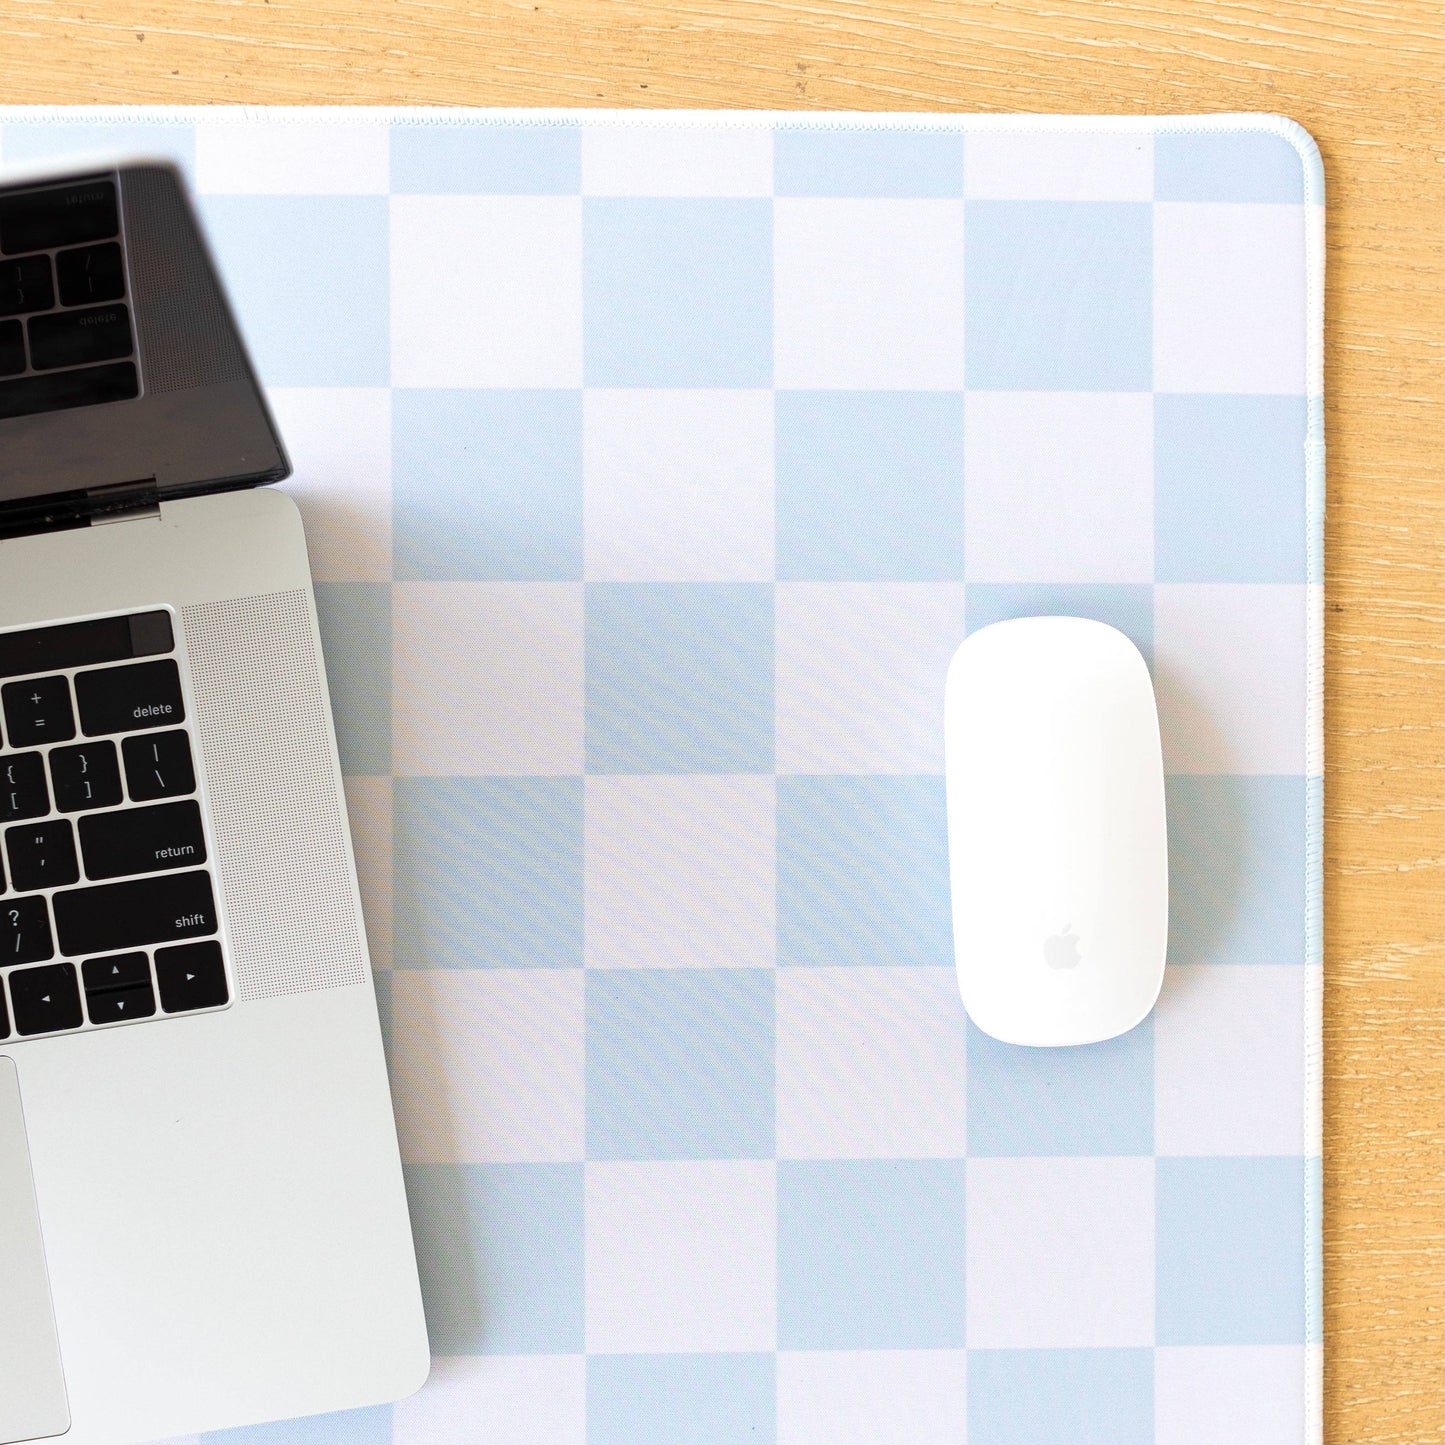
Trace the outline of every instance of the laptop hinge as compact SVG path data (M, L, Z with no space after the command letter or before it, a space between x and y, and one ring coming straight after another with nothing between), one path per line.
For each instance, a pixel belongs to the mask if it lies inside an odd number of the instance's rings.
M0 511L0 538L19 536L159 516L160 500L155 478L150 477L104 487L56 493L12 503Z

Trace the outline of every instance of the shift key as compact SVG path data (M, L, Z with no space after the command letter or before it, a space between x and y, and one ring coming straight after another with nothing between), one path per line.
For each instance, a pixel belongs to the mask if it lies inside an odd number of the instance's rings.
M217 931L218 922L209 873L200 870L55 892L52 902L60 951L67 957L108 952L211 935Z
M184 720L185 712L176 662L170 658L152 662L76 673L74 681L82 728L86 737L172 726Z

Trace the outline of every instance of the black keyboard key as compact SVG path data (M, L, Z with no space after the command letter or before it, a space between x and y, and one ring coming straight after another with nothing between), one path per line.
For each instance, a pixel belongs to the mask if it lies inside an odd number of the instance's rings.
M0 987L0 1041L9 1038L10 1026L3 987Z
M151 973L145 952L132 952L108 957L86 959L82 966L82 977L88 995L104 992L108 990L133 988L142 984L149 986Z
M61 302L65 306L90 305L118 299L125 294L125 281L121 250L117 242L110 242L63 252L56 256L55 265Z
M117 304L83 310L54 312L33 317L27 322L32 366L40 371L119 359L130 355L133 348L128 309L124 304Z
M138 802L192 793L196 787L188 736L183 728L173 731L126 738L122 744L127 786L131 798Z
M0 419L105 403L134 399L139 393L135 363L125 362L74 371L19 377L11 381L0 381Z
M0 967L38 962L51 958L54 952L47 907L43 898L28 897L0 901Z
M157 950L155 956L157 977L163 1010L168 1013L215 1007L225 1004L229 997L220 945L212 941Z
M156 1011L155 996L148 980L143 986L97 993L88 992L85 999L91 1023L99 1025L153 1016Z
M0 756L0 823L43 816L50 811L42 756L37 752Z
M0 198L0 249L9 254L48 249L115 237L119 229L115 184L109 178L98 178Z
M78 881L79 873L71 825L66 819L20 825L6 830L5 837L11 883L14 890L23 891L69 885Z
M0 325L0 376L14 375L25 370L26 364L23 327L19 321L2 321Z
M75 731L69 686L65 677L57 676L5 684L0 690L8 739L11 746L26 746L71 739Z
M114 806L123 799L115 745L109 741L94 741L50 750L49 759L52 786L56 809L62 813Z
M153 662L77 674L74 680L83 733L88 736L127 732L182 722L186 717L176 663L169 658Z
M9 974L11 998L17 1032L23 1036L78 1028L82 1022L81 1003L74 964L58 963L35 968L18 970Z
M0 316L13 316L31 312L49 310L54 304L54 292L49 258L43 254L7 261L0 261ZM93 300L100 301L110 298L99 296Z
M52 898L58 944L63 955L88 955L207 936L216 932L218 924L210 877L206 871L201 870L63 891Z
M85 816L78 825L86 876L97 881L127 875L193 867L206 861L206 850L198 803L192 800Z

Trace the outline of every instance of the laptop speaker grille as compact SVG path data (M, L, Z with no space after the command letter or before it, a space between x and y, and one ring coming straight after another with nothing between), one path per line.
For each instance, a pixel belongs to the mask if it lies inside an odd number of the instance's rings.
M122 192L127 252L131 271L146 391L160 393L214 385L246 379L246 362L192 218L173 178L165 171L140 167L125 172Z
M217 853L222 897L240 998L255 999L349 985L366 979L368 967L356 904L353 869L336 781L326 700L307 595L301 589L183 608L181 615Z

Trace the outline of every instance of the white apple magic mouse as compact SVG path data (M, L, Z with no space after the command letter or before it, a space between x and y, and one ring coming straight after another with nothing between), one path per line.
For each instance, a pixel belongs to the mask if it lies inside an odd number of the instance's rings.
M1123 1034L1147 1017L1163 981L1168 925L1168 872L1163 762L1156 706L1149 671L1138 649L1123 633L1098 621L1066 617L1033 617L991 624L968 636L951 659L945 690L945 753L948 835L956 965L964 1007L979 1029L1004 1042L1037 1046L1086 1044Z

